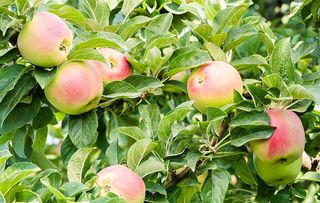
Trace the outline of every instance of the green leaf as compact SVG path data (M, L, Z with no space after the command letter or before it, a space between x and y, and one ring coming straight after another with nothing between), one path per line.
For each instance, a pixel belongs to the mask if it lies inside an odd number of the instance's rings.
M67 174L69 182L80 182L81 184L86 168L86 161L92 156L97 153L95 148L82 148L80 149L72 155L67 166Z
M250 170L248 166L248 164L242 156L241 158L237 163L235 166L236 168L237 173L241 180L245 183L249 185L257 185L257 182Z
M142 0L124 0L123 3L121 11L124 14L122 15L128 16L134 9L136 7L142 3L144 1Z
M239 71L250 69L254 69L261 68L258 66L265 64L267 64L267 60L262 56L257 54L247 57L244 57L240 59L234 60L230 63Z
M149 77L142 75L132 75L128 77L124 80L124 81L128 83L134 87L139 91L142 93L146 91L150 91L163 86L163 85L159 79L154 77Z
M135 172L142 178L150 174L152 174L158 172L164 171L165 169L164 163L159 160L153 156L150 156L148 159L140 163L140 165L136 168Z
M193 151L189 151L184 159L185 159L186 164L194 173L196 168L197 162L201 157L203 155L198 151L192 150Z
M10 151L9 152L8 144L5 143L5 144L0 145L0 168L4 165L9 158L13 156L12 155Z
M75 146L74 145L70 139L68 135L63 141L62 145L61 146L61 158L64 164L67 164L72 156L77 150L77 147Z
M161 117L160 115L160 111L158 106L154 104L149 104L151 105L139 105L138 110L144 125L146 129L146 134L149 135L151 136L149 137L155 137Z
M202 189L200 195L202 201L200 202L207 203L219 203L224 202L225 195L227 191L229 183L230 177L230 176L227 171L220 169L216 169L218 170L210 171L205 181Z
M268 95L268 92L262 88L258 86L256 86L252 84L245 84L246 88L250 94L252 98L256 108L259 110L263 107L269 104L271 100L265 97Z
M316 182L320 182L320 174L316 172L312 171L309 171L307 172L302 176L297 179L300 180L306 180Z
M303 41L299 41L294 47L292 51L293 51L293 63L296 64L300 59L305 57L315 51L317 47L317 43L313 42L311 43L307 43Z
M36 69L33 73L33 75L43 90L48 84L49 84L55 75L57 69L55 67L53 70L49 71Z
M18 129L14 135L11 141L12 141L12 146L15 152L18 156L22 158L26 158L25 151L25 147L27 139L29 129L25 126L25 127Z
M53 194L58 201L58 202L61 201L65 202L69 203L68 202L73 200L73 198L69 198L64 196L60 191L50 184L50 178L49 180L50 175L49 177L41 178L40 180L43 185Z
M4 133L13 131L15 129L19 128L23 126L32 120L37 114L41 106L40 99L36 96L38 95L33 95L32 101L29 105L29 103L20 103L16 105L16 106L10 113L6 118L3 123L3 127L1 128L0 129L0 133Z
M51 120L53 119L54 115L52 111L49 107L41 107L39 111L35 118L33 119L32 126L34 130L41 128L45 126L50 123Z
M193 108L190 106L192 106L192 102L186 102L182 104L178 106L177 106L175 110L162 118L160 121L158 128L158 136L159 140L164 141L162 142L167 142L172 132L171 129L171 127L175 121L182 121L186 116Z
M79 2L79 6L80 10L84 12L90 18L97 23L102 27L109 25L109 8L107 3L103 0L80 0Z
M86 20L85 16L78 10L76 8L66 5L63 6L57 9L51 9L48 11L55 14L58 16L63 19L81 27L81 28L85 28Z
M107 98L136 98L141 96L141 94L139 90L127 82L123 81L114 81L110 83L109 83L105 86L103 96Z
M78 148L90 146L96 142L98 135L97 131L98 127L98 119L97 115L95 111L91 111L77 116L70 116L70 118L68 128L69 137L73 144Z
M120 163L121 155L121 150L118 146L118 141L117 139L113 141L112 141L107 149L105 154L106 156L106 160L107 160L109 165L116 165Z
M30 190L24 190L20 191L16 193L15 194L16 200L15 198L16 202L41 202L42 202L42 201L38 194Z
M165 48L163 55L161 52L157 47L154 47L148 51L145 57L145 61L144 59L145 64L149 67L153 74L154 75L156 76L166 67L164 66L171 56L173 51L172 49L166 49L168 50L167 52Z
M213 27L213 31L215 34L219 34L223 32L224 31L228 31L232 25L234 27L238 25L244 13L247 9L249 5L243 4L242 5L234 7L229 7L218 12L214 19Z
M16 5L18 10L18 12L20 15L24 13L26 10L27 9L30 7L28 0L15 0Z
M48 133L48 128L49 127L45 126L41 128L39 128L36 132L36 134L35 139L32 145L32 148L39 151L44 152L46 146L46 142Z
M286 84L277 73L272 73L274 74L271 74L261 78L263 82L268 86L266 87L273 88L278 88L276 89L280 90L280 96L284 98L282 99L292 99L292 96Z
M159 15L151 21L148 25L145 30L145 32L147 39L151 37L159 34L163 34L167 33L172 23L173 17L174 16L170 13L166 13L166 14Z
M19 54L19 50L17 48L11 47L9 48L0 50L0 64L7 64L15 60ZM1 49L1 44L0 47Z
M239 114L230 122L231 134L231 145L238 147L239 147L252 140L265 139L269 138L273 133L275 129L274 127L270 126L269 125L270 121L268 116L266 113L254 112L244 112Z
M13 89L16 84L25 72L25 70L26 70L24 66L15 64L16 65L9 66L11 67L0 68L0 102L1 102L8 92Z
M139 139L147 138L147 136L143 130L138 127L134 126L130 126L126 127L119 127L115 129L116 131L120 133L128 136L136 140L141 140Z
M145 47L145 51L143 59L146 60L147 53L153 48L156 47L159 49L166 47L177 42L177 40L176 35L172 34L168 33L170 34L160 34L153 36L147 40L144 47Z
M318 104L320 104L320 92L318 91L320 88L320 84L312 84L308 85L303 85L310 94L312 94Z
M295 77L294 67L293 65L292 58L292 54L290 42L290 38L286 38L279 41L273 51L270 58L271 72L271 73L275 73L279 74L282 78L290 81L294 81Z
M241 112L243 113L239 113L230 123L230 128L232 129L237 127L246 126L254 126L265 125L269 125L270 121L269 116L264 112L251 112L249 113L245 112Z
M137 170L136 169L140 164L142 160L145 156L149 154L156 145L152 140L148 139L142 139L137 141L129 148L127 156L127 166L133 170Z
M122 39L126 40L133 36L138 30L152 20L153 19L145 16L137 16L135 17L130 19L119 27L117 31L117 32L122 38Z
M226 54L224 52L221 48L213 43L209 42L205 42L204 44L205 48L209 51L210 55L216 60L214 61L222 61L227 62Z
M68 54L68 59L69 61L74 60L95 60L103 62L105 62L105 58L95 49L91 48L84 48L82 49L72 49L69 55Z
M114 33L108 32L83 32L76 37L74 41L76 45L75 45L74 49L78 49L97 48L112 47L117 48L121 48L125 50L127 50L126 44L120 36Z
M175 50L170 59L170 69L168 73L171 76L183 70L188 69L202 65L211 61L213 60L211 58L207 52L202 50L195 47L184 47L186 48L182 48Z
M273 133L275 129L274 127L270 126L265 126L261 125L263 126L258 126L240 127L235 129L231 131L231 145L238 147L239 147L249 142L254 140L265 139L270 138Z
M60 190L65 196L70 197L74 197L79 194L85 191L89 190L89 188L85 185L81 183L77 182L68 182L64 184L60 187Z
M1 192L0 190L0 203L6 203L5 197L4 196Z
M5 195L6 195L9 190L17 184L23 179L32 174L40 170L39 167L32 163L28 162L17 162L19 163L15 163L8 167L4 172L0 174L0 192Z
M306 88L305 89L302 85L296 84L291 85L289 88L288 88L290 92L291 96L292 94L293 99L304 99L315 100L315 98L312 94L308 92Z
M212 27L210 25L204 24L200 24L200 25L196 27L193 31L197 36L201 38L201 40L206 41L208 40L212 33ZM193 26L195 25L191 22L190 21L191 25L188 23L187 25L192 29L193 28L191 26ZM184 22L186 22L185 20Z
M115 9L120 2L122 0L106 0L106 2L107 2L110 9L111 10Z

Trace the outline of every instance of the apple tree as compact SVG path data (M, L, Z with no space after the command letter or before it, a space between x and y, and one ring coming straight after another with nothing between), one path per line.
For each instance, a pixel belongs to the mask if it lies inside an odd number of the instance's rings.
M312 203L320 200L320 1L199 0L0 0L0 202L90 202L94 203L115 202L141 203L146 202L194 203L247 202L297 202Z

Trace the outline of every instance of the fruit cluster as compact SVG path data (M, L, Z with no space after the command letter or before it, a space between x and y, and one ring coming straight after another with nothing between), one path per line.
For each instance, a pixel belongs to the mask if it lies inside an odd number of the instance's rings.
M305 138L303 125L299 118L294 112L286 110L274 108L267 111L270 121L270 125L276 128L270 139L254 140L250 144L254 154L254 165L259 175L267 184L274 185L288 184L294 181L300 171L302 163L302 154L304 150ZM203 66L192 74L188 80L187 85L188 94L191 100L194 100L194 105L200 112L205 113L205 107L222 107L233 103L233 91L235 90L242 94L243 90L242 88L243 84L240 75L234 67L227 63L223 62L214 61Z
M62 19L52 13L46 12L39 12L34 15L32 20L26 23L18 37L18 47L23 58L29 62L37 66L47 68L58 66L55 74L51 81L44 89L47 100L57 109L62 112L72 115L78 115L89 111L96 107L103 93L103 88L104 84L117 80L121 80L132 74L131 68L125 57L125 55L115 49L107 48L98 50L105 58L107 62L92 61L88 60L82 61L68 61L67 57L72 47L73 33ZM98 174L97 185L101 186L103 190L114 193L121 197L130 203L143 203L145 195L145 186L142 178L126 167L120 165L116 165L105 168Z
M112 48L105 48L97 50L105 57L106 63L95 61L68 61L68 56L72 47L73 37L73 33L66 23L60 18L54 14L47 12L39 12L34 15L32 19L25 24L18 37L18 47L21 54L25 60L37 66L47 68L58 66L56 73L50 83L46 86L44 90L46 97L51 104L58 110L71 115L78 115L90 111L98 104L103 93L103 84L116 80L121 80L132 74L131 68L124 54Z

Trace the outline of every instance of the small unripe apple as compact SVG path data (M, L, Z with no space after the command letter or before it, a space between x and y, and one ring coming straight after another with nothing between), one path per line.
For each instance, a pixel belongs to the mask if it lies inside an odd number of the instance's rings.
M189 98L194 101L194 105L200 112L205 113L205 107L221 107L225 105L233 103L233 91L236 90L241 93L243 92L243 83L240 75L236 69L228 63L224 62L217 61L213 61L201 67L192 73L188 80L187 87Z
M260 159L254 155L254 163L256 170L258 174L267 184L272 185L281 185L288 184L294 182L294 181L298 175L301 169L302 161L302 157L300 157L296 160L288 164L278 163L271 163L265 162Z
M72 47L73 35L72 31L68 28L67 24L60 18L54 14L47 12L39 12L34 15L31 21L29 21L25 24L18 37L18 41L17 42L19 50L24 59L35 65L43 67L51 67L56 66L66 61L71 48Z
M288 110L278 109L271 109L267 111L267 113L270 119L270 125L276 128L274 132L270 138L252 141L250 143L251 148L258 158L265 162L274 163L284 163L288 164L293 162L301 156L304 150L305 140L305 135L303 125L301 121L297 115L293 112Z
M99 61L95 61L95 64L100 72L104 83L109 83L116 80L122 80L126 78L130 75L132 74L132 70L130 66L130 65L126 59L125 55L118 51L114 49L108 48L102 48L104 49L99 49L100 54L101 54L105 57L106 61L106 63L101 62Z
M91 110L96 107L102 95L103 91L103 83L100 74L92 61L77 61L75 62L70 62L63 64L57 68L57 72L55 74L53 78L48 85L44 88L45 95L49 102L57 109L65 113L73 115L78 115L86 112Z
M143 203L145 198L145 185L141 177L139 176L130 169L124 166L120 165L114 165L106 168L102 170L97 174L98 176L96 184L103 188L105 192L112 192L126 200L129 203Z

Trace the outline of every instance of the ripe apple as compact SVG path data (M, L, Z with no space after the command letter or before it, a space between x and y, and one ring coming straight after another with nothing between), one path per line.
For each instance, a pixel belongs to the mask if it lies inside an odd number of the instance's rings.
M44 90L46 97L51 104L56 108L61 111L68 114L74 115L78 115L86 112L91 110L96 107L102 95L103 91L103 83L100 75L97 69L92 61L77 61L75 62L71 62L65 63L58 67L56 72L53 78Z
M96 183L101 187L105 188L105 192L111 192L116 194L124 199L129 203L143 203L145 198L145 185L141 177L134 173L133 171L126 167L121 165L114 165L106 168L102 170L97 174L98 176Z
M263 161L256 156L254 154L254 163L256 170L258 174L267 184L272 185L281 185L288 184L294 182L294 181L298 175L301 169L302 161L302 157L300 157L296 160L288 164L278 163L271 163Z
M267 113L270 119L270 125L276 128L272 136L268 139L255 140L250 142L251 147L253 151L257 157L265 162L274 163L284 163L288 164L291 163L300 157L304 151L305 139L304 129L301 121L297 115L293 112L288 110L278 109L271 109L267 111Z
M187 89L190 100L194 100L194 106L201 112L205 113L205 107L221 107L225 105L229 104L233 102L233 91L236 90L241 93L243 92L243 83L240 75L236 69L228 63L224 62L216 61L212 61L193 72L189 78L187 84Z
M127 61L125 55L118 51L114 49L108 48L102 48L104 49L99 49L99 51L105 58L107 62L108 63L104 63L99 61L95 61L95 64L100 72L104 83L109 83L116 80L122 80L132 74L132 70L129 63Z
M66 61L70 50L72 46L73 37L73 33L68 27L66 23L60 18L54 14L47 12L38 12L33 16L32 20L26 23L18 36L17 44L20 52L23 58L34 64L38 66L45 67L51 67L56 66Z

